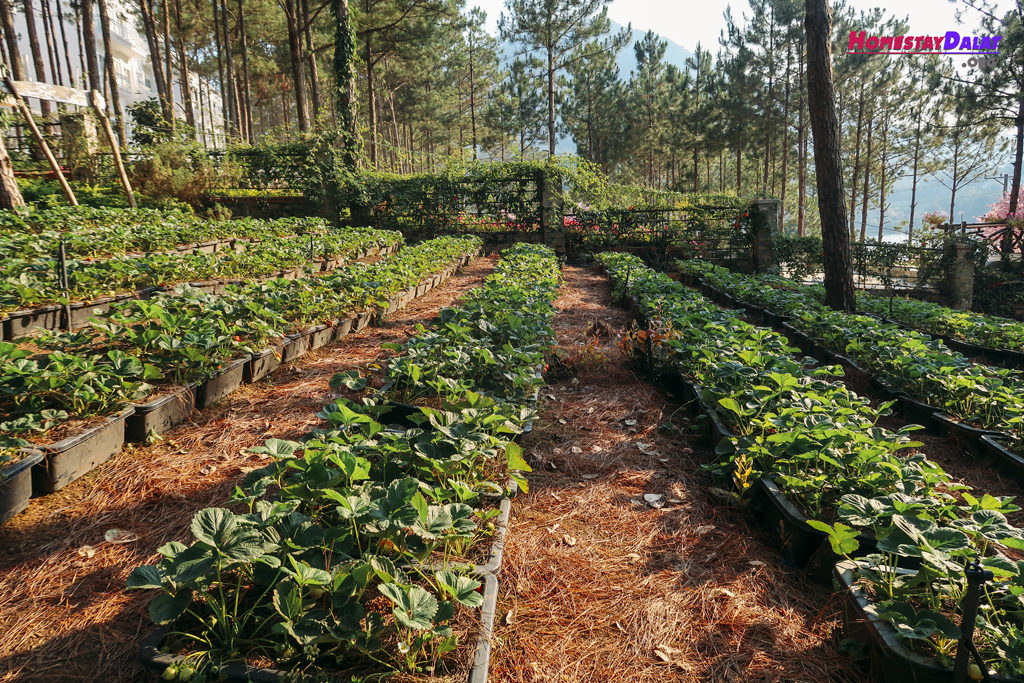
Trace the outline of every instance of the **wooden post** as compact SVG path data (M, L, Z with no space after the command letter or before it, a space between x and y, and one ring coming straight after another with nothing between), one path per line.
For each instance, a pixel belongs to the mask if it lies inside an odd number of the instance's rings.
M26 103L20 96L10 76L5 76L4 80L8 89L15 100L16 104L24 117L32 133L47 159L69 202L74 206L78 206L77 200L70 186L64 176L60 166L38 128Z
M91 90L89 94L92 108L100 122L112 150L115 167L131 208L137 208L135 197L121 157L118 144L109 121L99 103L99 93L95 90Z

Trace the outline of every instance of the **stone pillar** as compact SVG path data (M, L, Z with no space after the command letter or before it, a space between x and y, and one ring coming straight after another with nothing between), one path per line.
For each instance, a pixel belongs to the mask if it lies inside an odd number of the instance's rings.
M950 245L951 257L946 274L945 288L949 307L955 309L968 310L972 308L975 273L974 253L975 245L957 242Z
M779 232L778 220L780 203L778 199L760 199L754 201L750 207L751 214L756 211L760 214L760 220L755 222L755 228L752 235L752 251L751 255L754 271L759 273L770 272L778 272L779 268L771 248L771 237Z
M62 161L64 166L70 169L72 177L78 179L92 179L95 155L101 149L95 117L89 112L84 110L79 112L62 114L60 118L62 145Z

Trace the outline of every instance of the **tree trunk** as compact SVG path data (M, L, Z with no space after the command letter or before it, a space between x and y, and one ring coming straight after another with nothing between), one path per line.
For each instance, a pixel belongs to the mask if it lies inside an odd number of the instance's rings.
M253 109L251 85L248 66L248 52L243 0L238 0L238 28L239 32L242 67L243 100L242 105L243 117L246 122L246 128L249 136L247 141L251 144L255 141L253 122Z
M377 150L377 117L374 76L374 67L372 47L372 33L367 32L365 39L365 59L367 79L367 94L368 110L367 115L370 132L370 163L376 169L378 159Z
M219 16L219 5L218 0L212 0L212 9L214 46L217 60L218 78L218 82L220 86L221 104L221 112L224 130L226 134L228 126L229 115L228 106L228 98L226 95L226 83L223 62L223 51L227 48L222 41L221 24L221 19ZM211 125L212 123L212 108L211 110ZM217 140L215 134L213 139Z
M24 0L23 4L27 30L36 78L40 82L48 82L45 65L38 37L35 11L32 0ZM48 122L52 109L49 100L40 100L40 110L44 121Z
M1012 182L1009 201L1009 215L1016 214L1018 207L1018 196L1021 188L1022 158L1024 158L1024 99L1018 105L1016 121L1015 151ZM1014 237L1008 232L1001 241L1000 246L1001 257L1004 263L1008 265L1010 254L1013 248ZM1022 254L1021 268L1024 269L1024 254Z
M469 84L470 106L471 132L471 140L473 151L473 161L477 160L478 156L477 151L477 140L475 96L475 85L474 54L472 44L470 41L469 52Z
M151 0L140 0L140 6L144 29L150 50L151 64L155 83L164 119L170 124L173 114L167 94L167 85L165 78L156 25ZM89 40L88 34L86 38L87 45ZM89 4L87 0L82 4ZM88 30L82 32L89 34ZM94 90L98 88L91 86Z
M302 63L303 57L299 27L298 7L301 0L286 0L286 19L288 35L289 51L294 89L297 109L297 119L300 132L305 132L309 130L309 119L306 104L306 92L304 71Z
M849 224L851 232L851 241L855 239L855 218L858 190L858 181L860 170L860 161L861 137L863 126L864 102L864 85L862 81L859 93L858 104L858 109L855 139L855 155L853 169L853 177L849 208Z
M736 152L736 194L741 197L742 194L741 190L742 170L742 133L737 133Z
M22 196L14 174L13 167L4 142L4 136L0 135L0 208L10 210L25 206L25 202Z
M98 0L98 4L101 26L101 33L104 47L106 70L106 74L110 90L110 102L115 118L115 129L117 133L119 145L123 148L126 144L127 138L123 117L123 111L121 107L119 91L112 55L109 14L108 16L107 0Z
M813 139L819 208L822 226L825 304L837 310L852 313L856 308L853 288L849 234L844 207L845 197L840 147L840 135L835 107L835 96L831 60L831 33L832 18L826 0L805 0L808 65L808 98Z
M951 227L954 222L955 200L959 182L960 184L959 171L959 160L962 143L960 138L954 138L954 148L952 172L950 207L949 212L948 223ZM963 134L963 130L958 128L956 133L957 137Z
M68 75L67 84L72 87L75 86L69 48L64 21L64 18L61 0L55 0L56 11L57 15L59 29L65 57L65 64Z
M888 103L884 101L883 106L885 112L882 129L882 143L880 173L879 208L878 242L882 243L884 235L884 224L886 205L886 189L888 153L888 147L887 143L888 137L889 116Z
M805 92L805 65L803 48L799 48L798 54L799 58L799 87L798 110L798 163L797 214L797 235L801 237L805 236L806 228L806 173L807 145L804 115L806 105Z
M348 170L355 170L357 137L355 104L356 102L354 65L355 45L351 28L348 0L334 0L334 9L336 22L334 58L334 68L341 130L343 137L343 162Z
M913 159L911 201L908 228L908 244L910 243L915 225L916 194L918 179L918 170L920 154L921 126L921 112L919 109L916 114L917 122L915 137L915 143Z
M874 107L868 115L868 128L866 146L866 152L864 162L864 180L862 194L862 218L860 234L860 240L862 243L866 241L866 228L868 212L869 187L870 183L872 143Z
M313 125L317 126L317 120L321 112L321 101L318 68L313 40L308 0L298 0L298 4L301 9L301 16L308 60L311 102L312 106L311 118Z
M792 53L787 43L786 52L786 65L783 110L783 135L781 169L781 175L779 228L781 232L785 233L785 214L788 179L789 140L788 142L789 124Z
M174 16L176 31L176 44L179 66L179 82L185 109L186 124L194 129L196 125L196 121L187 55L184 44L184 39L181 20L181 5L180 0L174 0Z
M10 69L11 76L16 80L24 80L24 76L20 54L11 6L9 0L0 0L0 20L2 20L5 41L7 46L10 61L8 65Z
M65 85L59 54L55 47L56 45L56 38L52 15L49 0L41 0L41 12L43 24L45 41L50 68L51 77L55 79L54 82L60 85Z
M175 109L174 78L172 64L172 55L170 35L170 23L169 0L161 0L163 19L163 30L166 83L168 102L168 106L171 113L169 123L173 131L175 123Z
M80 88L84 89L88 88L89 80L88 72L82 27L83 22L82 17L81 2L72 4L75 15L75 23L78 48L80 71Z
M548 119L547 123L549 142L549 156L554 156L556 143L555 134L555 114L554 87L555 71L552 45L549 43L546 49L547 61L547 97Z
M224 58L226 89L228 103L227 107L230 124L228 128L231 133L237 134L239 130L239 112L238 103L234 93L234 85L235 77L229 27L229 17L225 0L220 0L221 27L223 34Z

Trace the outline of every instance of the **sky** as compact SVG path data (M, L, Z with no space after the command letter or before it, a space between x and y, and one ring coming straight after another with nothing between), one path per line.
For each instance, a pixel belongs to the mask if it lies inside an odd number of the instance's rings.
M718 36L725 26L723 15L727 6L731 5L736 20L750 5L744 0L613 0L609 6L609 18L623 25L631 23L634 29L651 30L691 51L698 42L717 52ZM901 0L885 3L874 0L849 0L856 10L867 10L881 6L890 14L909 18L910 35L938 35L950 30L960 30L955 17L956 7L963 7L962 0L955 4L947 0ZM477 5L487 12L488 29L495 34L498 18L504 8L504 0L467 0L467 6ZM1004 12L1013 6L1013 0L999 0L998 5ZM975 26L973 10L967 10L967 14L972 20L967 24L971 29Z

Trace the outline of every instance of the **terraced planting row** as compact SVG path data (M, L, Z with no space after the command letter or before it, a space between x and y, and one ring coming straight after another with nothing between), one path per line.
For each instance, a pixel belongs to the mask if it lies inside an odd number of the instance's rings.
M174 250L177 246L193 248L216 241L235 239L267 239L285 236L296 232L325 231L328 225L320 218L302 218L274 221L245 218L226 220L205 219L190 212L172 210L77 207L67 207L47 209L26 208L0 213L0 257L8 264L17 259L32 262L55 257L59 241L63 237L67 256L74 259L99 258L139 252L160 252Z
M907 413L912 413L928 427L935 419L960 429L967 440L984 440L992 454L1017 476L1024 474L1024 377L1020 371L976 363L928 335L868 316L842 314L819 304L813 291L800 288L782 290L764 286L760 277L741 275L709 264L681 263L681 268L691 272L699 271L707 282L738 300L761 306L788 320L787 324L810 344L817 343L847 357L854 371L861 370L874 377L881 391L897 397ZM994 434L986 434L980 430L992 430Z
M245 380L254 381L281 364L367 325L373 315L384 316L440 283L479 250L480 239L445 237L418 244L373 264L349 263L331 275L228 287L222 295L205 294L187 287L146 300L124 301L90 320L87 327L74 333L48 332L20 344L1 342L0 408L6 416L0 428L4 456L19 461L20 476L7 466L2 491L48 493L61 487L119 451L126 435L133 440L144 440L184 420L194 407L202 408L230 393ZM1 506L5 519L24 506L28 499L14 497ZM32 485L26 489L27 463L44 458L32 467Z
M331 386L350 391L318 412L327 425L311 431L301 442L270 440L255 450L273 457L273 463L249 473L233 498L249 510L240 515L223 508L203 509L192 520L192 544L170 543L159 549L160 563L135 569L127 588L158 591L149 613L160 629L143 646L143 659L167 680L255 675L265 680L369 679L398 672L437 676L469 671L470 681L485 681L504 522L508 519L508 498L529 469L515 440L533 416L528 399L542 382L536 371L552 341L551 318L560 278L555 254L547 247L520 245L505 251L494 273L457 308L443 309L434 328L422 329L376 377L352 372L336 375ZM465 636L475 634L476 647L466 647Z
M211 292L229 281L250 281L254 278L291 277L333 269L343 261L390 252L403 243L400 233L369 228L349 228L327 231L318 235L294 235L308 220L281 219L264 222L277 230L287 231L288 235L265 240L234 243L231 248L209 253L165 253L111 257L103 260L79 259L67 262L67 282L62 284L55 259L9 263L0 286L0 310L4 338L13 339L33 333L37 328L54 329L68 324L61 304L70 304L72 327L81 326L95 308L106 308L113 301L150 297L179 283L195 283Z
M940 338L954 350L975 356L981 356L995 364L1024 369L1024 323L1012 319L949 308L936 303L895 296L891 298L865 292L857 292L857 310ZM762 284L777 290L800 292L810 295L820 303L824 302L824 288L819 285L803 285L779 276L761 275L757 277ZM690 261L681 267L681 271L693 277L715 272L716 267L706 262Z
M892 432L877 425L893 403L875 406L843 385L840 366L822 366L798 353L780 333L748 323L667 277L649 269L635 256L610 253L599 257L614 281L631 300L648 328L631 336L631 346L661 374L678 379L706 410L723 459L707 465L740 497L750 497L760 519L774 530L791 560L812 560L814 540L800 548L809 529L845 560L836 565L835 576L848 595L848 635L869 644L878 674L886 680L948 680L960 633L958 606L967 589L965 570L975 559L995 577L983 590L974 641L995 680L1020 680L1024 675L1024 650L1020 617L1024 592L1024 562L1018 560L1024 547L1024 531L1008 523L1006 514L1021 509L1010 500L973 491L951 480L911 439L912 427ZM796 320L830 329L853 321L879 322L869 318L834 318L812 307ZM852 345L870 330L851 327L846 332ZM802 299L794 308L811 303L791 291L778 294ZM926 371L941 376L941 367Z

